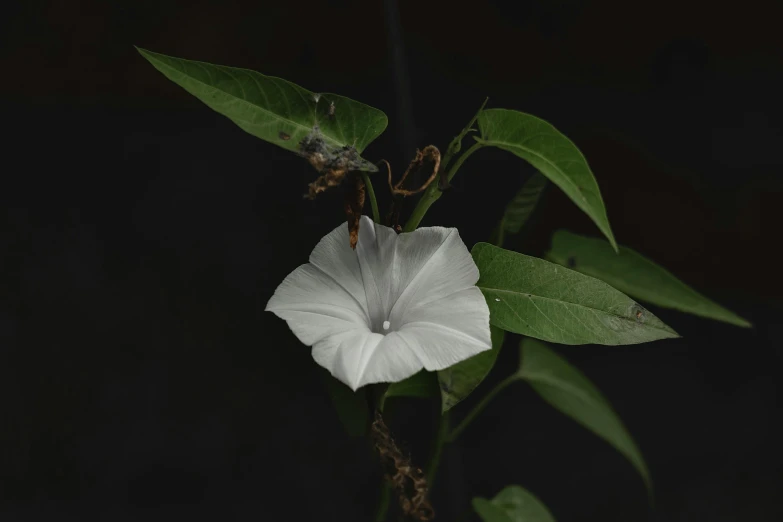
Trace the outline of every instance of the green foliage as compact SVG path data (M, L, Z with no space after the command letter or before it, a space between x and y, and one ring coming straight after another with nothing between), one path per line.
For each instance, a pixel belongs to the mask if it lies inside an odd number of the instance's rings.
M347 386L330 375L328 371L319 368L321 374L329 395L341 422L346 432L350 436L362 436L366 433L369 420L368 413L368 405L366 399L365 390L361 389L355 392Z
M217 112L226 116L241 128L252 135L290 151L297 152L299 143L317 124L327 144L337 147L353 144L360 153L387 127L387 116L379 110L348 98L333 94L321 94L317 104L314 93L288 81L249 70L205 63L167 56L142 49L137 50L156 68L172 81L182 87ZM368 162L359 170L378 171L376 166ZM334 114L330 116L331 103L334 107Z
M608 402L594 385L579 371L541 342L534 339L527 338L522 340L519 377L529 383L544 400L557 409L608 442L630 461L642 477L649 492L652 487L647 467L641 454L621 421Z
M677 310L743 327L752 327L750 323L695 291L665 269L630 248L620 246L618 255L603 239L580 236L561 229L553 237L551 250L546 255L547 259L580 272L600 279L635 298L659 306Z
M430 398L436 397L440 394L436 373L422 370L412 376L400 382L390 384L385 393L385 398L398 397L407 397Z
M442 413L446 412L469 395L483 380L490 371L494 365L505 338L505 331L499 328L491 326L492 349L481 353L448 368L437 372L441 393Z
M642 477L649 492L652 488L648 469L633 439L601 393L582 373L537 339L569 345L586 344L624 345L678 337L675 332L633 299L748 328L752 324L693 290L662 267L615 241L596 179L579 149L552 125L532 115L508 109L483 109L487 101L449 146L440 166L439 179L451 180L468 156L487 145L503 149L529 162L538 170L509 202L493 236L494 244L477 243L471 252L480 273L478 284L490 309L492 349L436 373L423 370L405 380L354 392L326 372L321 373L341 422L350 436L362 436L367 432L371 402L382 409L385 399L393 397L441 398L442 421L436 441L429 478L433 477L444 441L454 441L494 396L507 386L525 380L548 403L606 441L628 459ZM303 138L319 136L317 151L353 146L360 153L387 128L387 116L381 111L340 95L314 93L285 80L248 70L182 59L137 49L161 73L251 135L298 154ZM608 241L557 231L547 261L502 249L505 234L518 234L535 209L549 180L555 183L595 224ZM555 522L551 513L533 494L514 484L505 488L494 499L473 498L473 508L485 522ZM477 388L495 365L507 331L524 335L519 368L493 388L450 434L447 412ZM441 193L436 182L427 188L403 229L412 232ZM371 163L361 159L347 168L361 171L376 223L382 215L367 173L379 170ZM477 143L457 157L475 122L478 126ZM379 520L386 514L382 503Z
M484 294L489 307L491 324L508 331L548 341L565 344L591 344L616 345L633 344L676 337L676 333L639 304L604 282L540 259L513 252L485 243L478 243L471 251L480 272L480 278L477 284Z
M527 161L567 194L570 199L593 220L616 249L616 244L609 223L598 185L583 155L573 143L550 124L534 116L517 111L502 109L489 109L481 112L477 118L482 137L475 139L480 143L497 147L508 151Z
M506 234L518 234L533 213L548 183L548 179L539 172L535 172L525 183L506 207L503 216L493 231L491 236L489 242L502 248Z
M539 172L535 172L526 182L507 206L502 219L502 224L506 233L514 234L519 233L534 211L547 184L548 179Z
M516 485L506 487L491 500L479 497L473 499L472 503L475 510L484 522L555 522L554 517L540 500L526 489Z

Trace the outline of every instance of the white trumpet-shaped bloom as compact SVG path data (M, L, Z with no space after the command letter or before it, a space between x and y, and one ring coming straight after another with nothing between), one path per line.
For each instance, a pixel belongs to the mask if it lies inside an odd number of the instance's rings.
M265 308L285 320L299 340L312 348L313 359L354 390L371 383L400 381L423 369L430 371L443 369L491 348L488 307L480 290L475 285L480 273L455 228L427 227L399 235L390 228L376 224L363 215L356 250L350 248L347 224L343 224L324 237L311 253L309 261L289 274L276 290Z

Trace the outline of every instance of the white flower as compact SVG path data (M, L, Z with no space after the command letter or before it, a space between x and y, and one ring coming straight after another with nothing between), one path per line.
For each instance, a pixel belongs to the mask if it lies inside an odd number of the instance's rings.
M357 250L350 249L347 225L343 224L324 237L310 255L309 262L290 273L276 290L265 308L285 320L299 340L311 347L314 360L354 390L369 383L401 381L424 368L429 371L440 370L491 348L488 307L481 291L475 285L480 273L455 228L427 227L399 235L390 228L374 224L368 217L362 216Z

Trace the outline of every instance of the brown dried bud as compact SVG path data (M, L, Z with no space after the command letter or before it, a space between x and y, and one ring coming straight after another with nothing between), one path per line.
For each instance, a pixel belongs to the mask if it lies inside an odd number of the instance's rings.
M356 173L350 173L348 183L345 193L345 200L344 207L347 219L350 239L350 247L355 250L358 240L360 221L365 201L365 185L361 176Z

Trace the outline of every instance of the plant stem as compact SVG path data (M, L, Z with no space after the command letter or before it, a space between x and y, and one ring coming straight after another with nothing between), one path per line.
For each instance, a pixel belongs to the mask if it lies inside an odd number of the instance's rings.
M431 205L441 197L442 193L438 187L438 183L432 183L426 190L414 209L403 230L405 232L411 232L416 229ZM448 181L451 181L456 173L467 158L484 145L477 142L458 158L448 174Z
M375 518L375 522L385 522L387 518L387 513L389 508L392 488L384 478L383 487L382 485L381 494Z
M507 386L519 379L518 375L514 374L502 381L479 402L473 409L451 433L447 438L448 442L453 442L472 421L486 406L495 396Z
M495 245L502 248L504 242L505 236L505 227L504 218L502 218L496 226L496 230Z
M371 206L372 211L373 219L375 223L380 223L379 211L375 194L372 183L367 172L361 171L360 173L366 188L367 194L369 195Z
M444 445L447 441L450 425L450 415L447 411L439 417L438 428L431 455L427 467L427 482L428 488L431 492L440 462Z
M461 150L461 142L470 130L480 114L488 102L488 98L486 98L479 109L467 125L463 129L458 136L455 137L449 145L445 156L441 164L441 170L445 170L450 162L453 155L457 153Z

